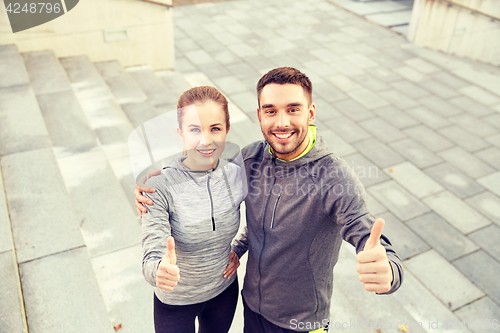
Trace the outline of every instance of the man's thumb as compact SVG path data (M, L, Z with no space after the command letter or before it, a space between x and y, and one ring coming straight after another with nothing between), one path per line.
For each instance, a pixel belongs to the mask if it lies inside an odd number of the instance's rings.
M171 264L175 265L176 263L175 243L173 236L169 236L167 240L167 251L166 255L169 256L170 261L170 265Z
M364 251L369 250L380 244L380 239L385 223L385 222L382 218L378 218L374 223L371 229L371 232L369 237L366 243L365 242Z

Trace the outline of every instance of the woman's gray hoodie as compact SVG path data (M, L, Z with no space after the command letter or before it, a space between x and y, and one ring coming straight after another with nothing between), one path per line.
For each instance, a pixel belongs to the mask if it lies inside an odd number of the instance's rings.
M235 163L220 159L216 169L205 171L193 171L182 164L183 158L179 158L163 169L160 175L149 179L146 184L155 188L156 193L145 193L145 196L153 200L154 204L147 207L148 213L143 215L142 221L143 235L143 275L152 286L156 286L156 274L159 263L166 252L166 242L169 235L174 237L176 255L181 278L173 291L166 291L156 288L155 293L159 300L169 305L185 305L203 302L213 298L226 289L236 279L236 273L229 279L223 278L223 273L228 263L232 240L236 234L239 227L240 215L240 204L244 198L246 183L244 168Z

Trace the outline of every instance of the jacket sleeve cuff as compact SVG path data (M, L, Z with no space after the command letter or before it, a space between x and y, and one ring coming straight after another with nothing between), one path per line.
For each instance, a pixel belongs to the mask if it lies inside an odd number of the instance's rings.
M393 261L394 260L389 260L389 263L391 267L393 278L392 285L391 283L391 288L388 292L382 293L378 293L381 295L386 295L394 293L401 286L403 279L403 271L401 266Z

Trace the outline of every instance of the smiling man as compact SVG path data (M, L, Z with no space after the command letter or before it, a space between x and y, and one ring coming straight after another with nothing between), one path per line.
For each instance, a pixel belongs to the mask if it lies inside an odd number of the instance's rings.
M333 287L333 269L338 259L342 239L356 247L358 264L356 268L365 290L381 294L392 293L400 287L403 277L402 263L386 237L381 234L385 222L381 219L377 220L368 210L363 187L346 162L338 158L328 148L313 124L316 113L316 107L312 100L312 85L308 77L295 68L284 67L271 70L260 79L257 86L259 108L257 114L265 140L253 143L242 149L242 153L248 181L248 193L245 199L247 227L246 232L233 243L233 250L239 257L248 252L246 271L242 292L244 307L244 333L299 332L327 332ZM139 202L147 203L147 199L138 193L147 189L136 188L137 209L145 209Z

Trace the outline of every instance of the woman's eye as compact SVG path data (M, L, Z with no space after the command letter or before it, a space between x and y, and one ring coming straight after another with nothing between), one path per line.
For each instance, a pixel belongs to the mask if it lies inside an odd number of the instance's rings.
M214 127L213 129L212 127L212 131L218 131L222 130L218 127Z
M193 128L192 127L191 132L199 132L201 131L197 128Z

